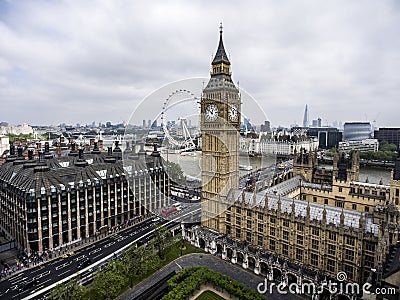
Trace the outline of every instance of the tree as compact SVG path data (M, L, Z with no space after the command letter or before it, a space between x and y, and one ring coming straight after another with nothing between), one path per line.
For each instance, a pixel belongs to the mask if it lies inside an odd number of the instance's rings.
M123 263L126 269L126 276L130 278L130 284L132 288L133 278L139 278L148 272L148 271L157 269L160 265L160 262L157 256L154 255L154 249L152 244L144 245L137 248L136 245L131 246L125 253L123 259Z
M158 255L161 261L165 259L165 250L166 246L170 243L171 239L172 236L170 231L164 226L156 226L155 229L155 233L154 231L155 236L153 240L153 244L155 247Z
M58 284L51 292L47 299L54 300L64 300L71 299L82 300L84 299L84 295L86 291L86 288L78 284L78 280L74 279L66 283Z
M168 171L167 172L170 178L176 182L177 183L184 183L186 178L185 177L183 172L179 164L173 163L175 162L168 161L167 163L167 167Z
M128 279L124 276L125 270L125 266L123 262L119 261L114 261L109 263L108 262L106 269L96 275L94 279L93 285L96 295L96 299L104 299L106 300L115 298L126 284Z
M336 147L331 148L328 152L327 150L326 154L327 156L332 157L333 157L336 152L338 152Z
M142 266L142 262L144 258L144 247L139 247L138 249L136 244L135 244L129 248L125 253L123 258L123 262L126 268L126 274L130 279L130 285L132 288L132 283L133 277L138 277L142 276L145 272L145 271Z
M379 144L379 150L382 151L397 151L397 145L393 144L389 144L389 143L385 141L381 141Z

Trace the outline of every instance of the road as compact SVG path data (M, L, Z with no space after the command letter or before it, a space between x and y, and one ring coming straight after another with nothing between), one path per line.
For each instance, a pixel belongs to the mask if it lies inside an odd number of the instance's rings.
M160 225L164 225L169 228L179 225L175 220L168 221L161 218L158 218L145 221L118 233L101 240L95 242L87 247L75 251L74 255L66 258L58 258L41 265L34 268L27 269L0 283L0 299L40 299L46 294L58 283L67 281L78 275L93 272L102 265L113 259L115 253L119 253L129 248L130 245L138 241L145 242L151 239L154 228L154 224ZM18 290L23 282L34 278L38 280L37 285L22 291ZM91 265L81 270L77 270L78 262L85 258L90 258L92 262ZM188 215L193 212L189 212L182 215Z
M288 171L292 169L293 167L293 160L288 160L286 161L280 162L264 168L263 169L254 171L240 177L239 181L239 185L242 189L246 184L247 180L253 176L256 178L256 181L264 181L268 182L273 178L280 175L280 174ZM284 168L279 170L278 166L283 164Z

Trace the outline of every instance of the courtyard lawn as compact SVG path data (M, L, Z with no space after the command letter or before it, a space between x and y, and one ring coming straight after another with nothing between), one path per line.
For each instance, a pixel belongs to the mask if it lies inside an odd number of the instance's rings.
M196 299L197 300L226 300L223 298L211 291L205 291L199 295Z

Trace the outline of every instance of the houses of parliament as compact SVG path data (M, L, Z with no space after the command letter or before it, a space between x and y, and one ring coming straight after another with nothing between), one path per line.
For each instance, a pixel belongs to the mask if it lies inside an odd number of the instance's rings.
M219 255L224 259L272 280L283 283L287 286L291 283L312 283L320 287L330 279L335 280L338 273L346 274L345 281L362 284L368 282L379 283L386 278L389 285L399 285L386 274L398 272L399 262L391 262L390 258L400 251L399 233L400 215L400 156L396 161L389 185L359 181L359 152L353 152L350 158L341 153L335 153L332 171L318 166L316 151L307 152L302 150L294 155L293 168L280 183L267 187L253 179L253 186L246 189L238 187L238 129L241 112L240 92L231 79L231 65L224 48L221 28L218 48L211 67L211 77L202 94L201 104L202 158L202 225L184 229L185 239L213 254ZM356 299L356 293L337 293L333 295L325 290L325 298Z

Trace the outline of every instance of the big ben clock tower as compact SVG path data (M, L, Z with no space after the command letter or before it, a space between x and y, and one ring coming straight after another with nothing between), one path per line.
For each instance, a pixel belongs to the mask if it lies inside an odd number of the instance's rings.
M226 232L223 227L225 212L228 206L227 197L230 188L238 188L239 172L238 151L240 120L241 116L241 107L240 94L238 89L233 82L231 76L231 64L226 54L223 43L222 34L222 24L220 27L220 38L218 48L215 56L212 62L211 77L202 94L201 105L202 160L202 225L219 232Z

